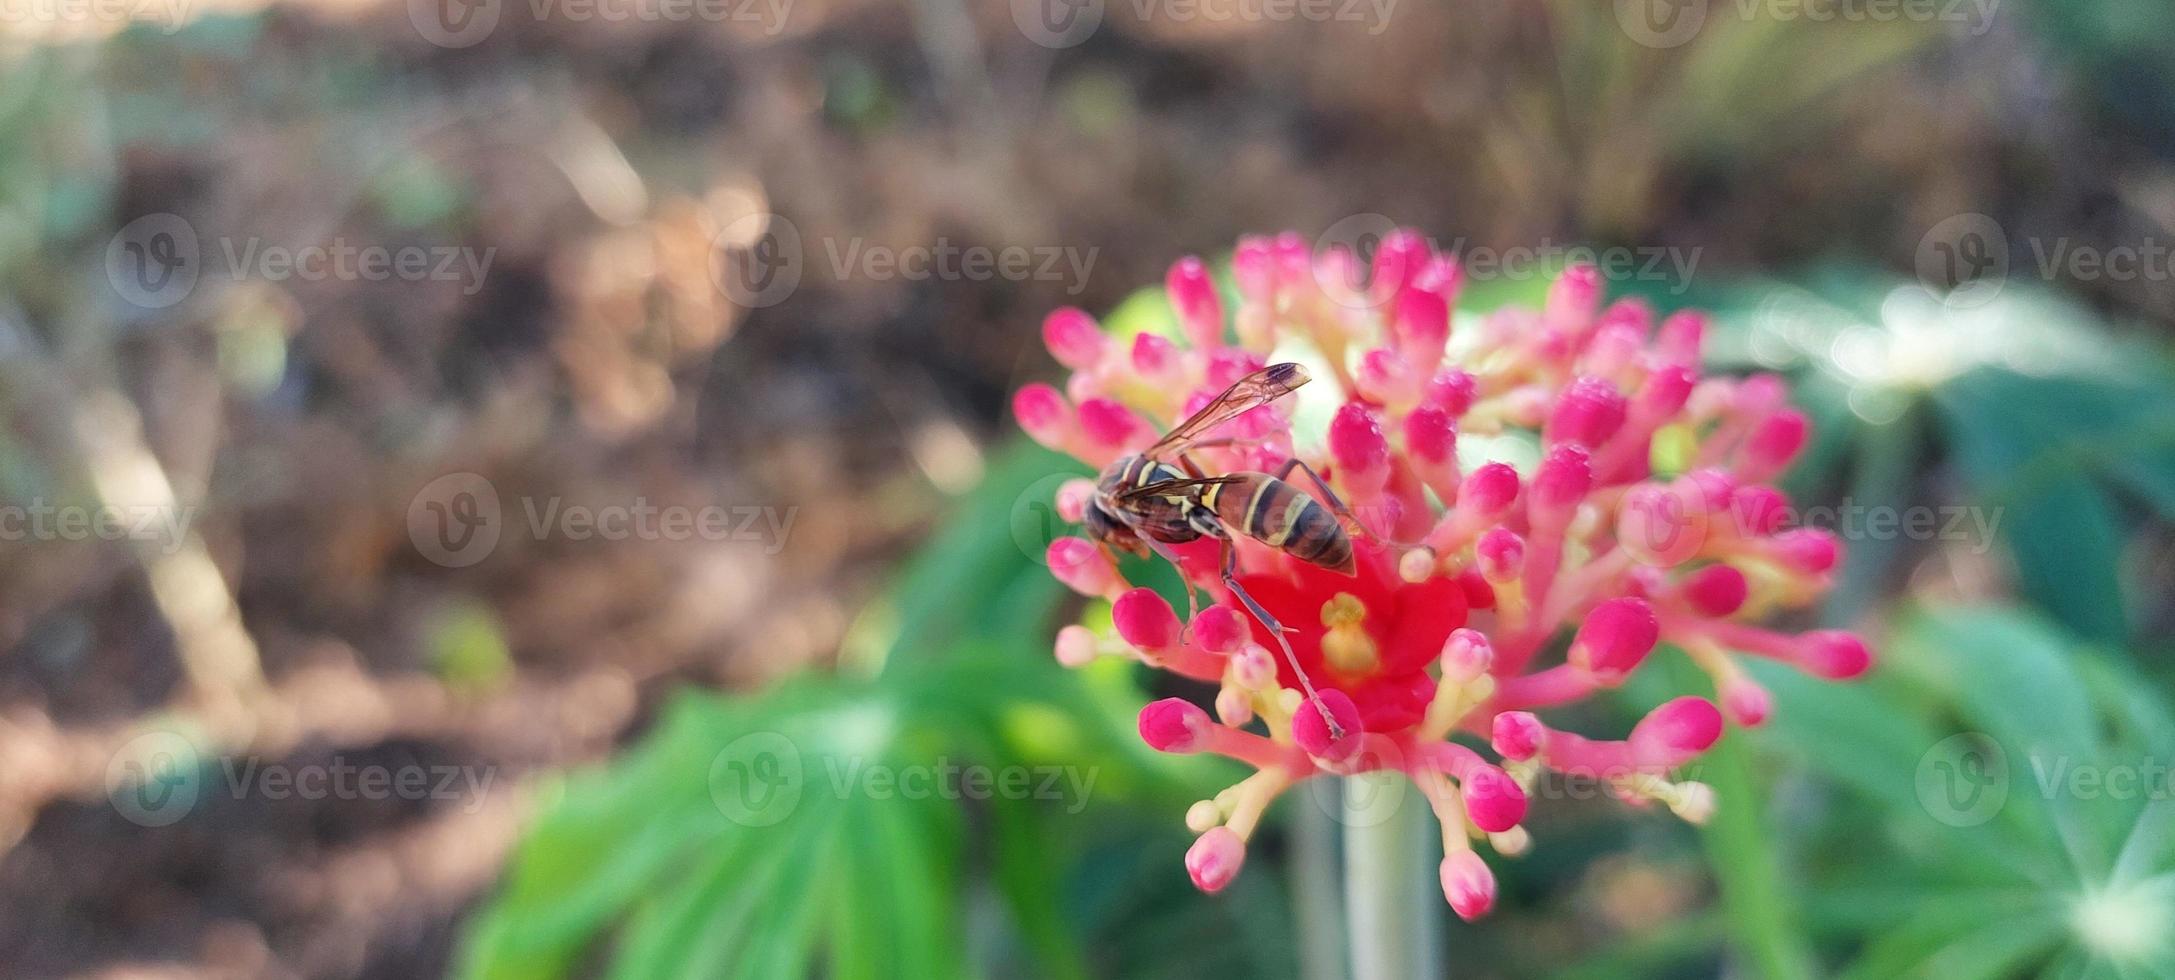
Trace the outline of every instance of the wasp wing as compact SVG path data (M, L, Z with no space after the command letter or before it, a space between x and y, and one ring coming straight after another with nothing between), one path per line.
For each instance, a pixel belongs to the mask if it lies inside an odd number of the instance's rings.
M1190 417L1180 423L1142 454L1154 460L1177 452L1209 430L1246 412L1283 397L1312 379L1300 364L1287 362L1270 365L1239 380Z
M1188 490L1210 486L1242 483L1248 478L1244 475L1226 475L1212 477L1167 479L1123 490L1115 495L1115 500L1121 504L1145 498L1175 494Z

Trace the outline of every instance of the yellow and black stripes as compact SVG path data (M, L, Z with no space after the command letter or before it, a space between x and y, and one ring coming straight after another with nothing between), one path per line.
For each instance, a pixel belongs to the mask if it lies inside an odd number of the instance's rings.
M1201 498L1202 504L1214 510L1218 517L1241 533L1313 564L1349 573L1353 555L1349 538L1329 510L1287 482L1262 474L1239 474L1241 481L1210 487Z

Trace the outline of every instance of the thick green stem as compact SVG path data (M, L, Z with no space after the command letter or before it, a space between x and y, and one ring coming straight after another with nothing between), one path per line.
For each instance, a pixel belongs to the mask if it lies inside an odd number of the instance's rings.
M1423 798L1400 773L1378 772L1345 778L1343 788L1346 926L1351 950L1352 980L1406 980L1443 976L1438 916L1442 905L1436 871L1442 856L1433 816Z

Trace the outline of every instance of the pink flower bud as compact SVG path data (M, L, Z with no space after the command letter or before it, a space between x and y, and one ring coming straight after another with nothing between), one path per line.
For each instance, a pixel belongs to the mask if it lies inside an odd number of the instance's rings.
M1079 418L1082 429L1093 443L1108 449L1117 450L1131 447L1150 430L1144 420L1120 403L1108 398L1090 398L1079 405Z
M1440 867L1440 879L1448 903L1462 920L1473 921L1487 914L1492 908L1496 894L1496 883L1491 871L1477 853L1468 849L1462 849L1446 856Z
M1236 877L1244 863L1246 851L1244 842L1229 828L1219 826L1211 829L1200 836L1187 852L1184 862L1191 881L1204 893L1215 894L1224 888Z
M1223 724L1233 727L1241 727L1250 723L1254 717L1251 696L1245 691L1236 687L1227 685L1219 689L1215 699L1216 716Z
M1674 765L1709 748L1723 733L1723 721L1720 711L1712 702L1698 696L1681 696L1665 703L1652 711L1633 728L1629 741L1641 750L1659 753L1669 764Z
M1690 499L1702 502L1704 509L1715 513L1730 507L1735 499L1738 483L1728 474L1716 469L1700 469L1686 473L1673 482L1674 486L1679 487Z
M1695 557L1705 545L1708 532L1708 519L1704 504L1696 495L1696 488L1680 485L1641 484L1626 492L1620 503L1616 528L1618 543L1639 561L1653 567L1672 567Z
M1649 375L1639 392L1634 411L1640 418L1656 423L1674 416L1687 404L1698 378L1691 369L1681 366L1669 365L1659 368Z
M1470 374L1460 369L1450 369L1435 374L1425 386L1424 400L1429 404L1440 408L1454 418L1461 418L1471 407L1477 396L1477 380Z
M1455 506L1462 512L1471 513L1482 519L1491 519L1507 512L1517 498L1520 488L1520 480L1515 470L1506 463L1492 462L1478 467L1465 477L1459 488Z
M1495 750L1507 760L1520 761L1531 759L1540 753L1546 745L1547 729L1532 713L1521 711L1499 713L1493 721L1491 743Z
M1407 414L1404 424L1405 445L1414 458L1427 464L1444 465L1455 462L1457 432L1455 420L1448 413L1437 407L1424 405Z
M1766 480L1784 471L1804 447L1810 428L1804 415L1796 410L1783 410L1768 416L1746 437L1739 471L1748 480Z
M1494 654L1491 643L1483 633L1469 628L1460 628L1452 632L1445 642L1440 655L1440 664L1444 680L1462 683L1473 681L1486 674L1492 666Z
M1671 314L1663 321L1656 340L1656 352L1665 362L1695 369L1702 361L1702 348L1707 325L1707 316L1697 311L1686 310Z
M1190 631L1195 641L1204 649L1217 653L1229 654L1239 650L1249 639L1249 627L1243 615L1232 607L1218 604L1202 610L1193 619Z
M1361 395L1373 401L1392 406L1410 404L1420 398L1420 386L1409 365L1397 352L1382 347L1367 352L1362 356L1354 381Z
M1361 746L1362 721L1357 706L1344 692L1331 688L1319 689L1320 702L1330 713L1344 737L1333 740L1330 726L1313 700L1303 701L1293 717L1293 737L1296 743L1311 756L1333 762L1340 762L1351 757Z
M1500 585L1516 581L1522 573L1525 560L1525 541L1517 534L1504 527L1496 527L1483 534L1476 544L1476 562L1484 578L1491 583Z
M1363 404L1352 401L1341 407L1330 424L1328 443L1341 480L1352 489L1355 496L1368 497L1380 492L1389 477L1389 447L1378 417Z
M1095 635L1084 626L1070 625L1059 631L1055 644L1055 655L1060 664L1069 668L1079 668L1091 662L1097 655Z
M1259 690L1274 686L1278 679L1276 662L1267 649L1257 644L1248 643L1233 656L1234 679L1250 689Z
M1145 651L1163 651L1178 647L1181 624L1169 602L1151 588L1142 587L1132 589L1118 598L1112 609L1113 620L1119 634L1128 644Z
M1757 484L1739 486L1732 496L1731 508L1736 521L1738 533L1749 536L1764 536L1773 533L1789 520L1792 512L1787 497L1773 487Z
M1251 302L1266 304L1273 299L1277 278L1275 259L1269 240L1249 235L1239 240L1232 257L1232 270L1241 295Z
M1467 815L1477 827L1486 832L1495 833L1506 831L1522 822L1527 812L1528 802L1526 794L1508 774L1495 766L1482 764L1471 767L1461 778L1461 790Z
M1377 245L1373 256L1371 290L1378 296L1395 296L1404 291L1408 282L1416 276L1432 257L1432 251L1424 237L1414 230L1400 227L1384 236Z
M1392 333L1407 360L1421 367L1422 371L1431 371L1443 356L1450 328L1450 307L1444 295L1428 289L1414 287L1405 289L1397 296L1392 317Z
M1567 659L1605 684L1615 684L1640 664L1658 641L1659 624L1651 608L1644 600L1622 597L1604 601L1595 607L1575 635Z
M1182 376L1183 366L1179 349L1167 338L1151 332L1136 334L1130 353L1130 360L1136 372L1146 380L1161 385L1177 383Z
M1092 369L1101 362L1108 348L1108 339L1093 318L1077 308L1065 307L1053 311L1046 317L1043 326L1044 341L1054 358L1061 364L1076 371Z
M1568 523L1573 513L1591 488L1593 479L1589 454L1578 446L1565 444L1553 447L1538 467L1528 503L1528 518L1538 527L1560 528Z
M1556 281L1551 284L1545 303L1544 317L1550 324L1560 326L1582 326L1592 319L1599 304L1601 281L1597 268L1589 264L1580 263L1567 267Z
M1840 680L1855 678L1868 670L1872 663L1871 653L1862 639L1853 633L1841 630L1818 630L1801 635L1797 640L1797 662L1807 671L1822 678Z
M1631 366L1636 360L1644 345L1644 336L1640 328L1628 323L1610 323L1604 322L1594 333L1578 363L1580 372L1592 375L1613 376Z
M1761 373L1744 377L1734 388L1731 403L1731 410L1749 418L1761 419L1785 407L1788 395L1788 384L1780 376L1770 373Z
M1014 413L1022 428L1038 443L1048 448L1063 449L1070 438L1075 421L1073 412L1062 394L1047 384L1036 383L1023 386L1014 396L1013 405Z
M1144 742L1156 751L1176 754L1190 754L1204 749L1205 738L1214 724L1205 711L1182 698L1165 698L1143 706L1138 717L1138 730Z
M1219 393L1243 378L1265 367L1266 363L1262 356L1242 349L1225 347L1213 350L1209 355L1205 376L1205 384L1214 392Z
M1686 577L1683 584L1683 593L1688 604L1700 615L1708 617L1724 617L1736 612L1747 598L1748 584L1743 573L1731 564L1714 564L1701 569Z
M1599 316L1600 326L1604 328L1613 327L1628 328L1642 342L1653 329L1655 316L1654 308L1640 297L1625 297L1610 304Z
M1734 676L1724 683L1719 692L1724 709L1732 721L1743 727L1758 727L1771 715L1773 704L1772 696L1766 689L1751 679L1741 676Z
M1198 257L1188 256L1175 262L1166 277L1166 286L1185 333L1196 349L1206 350L1223 345L1223 314L1215 286L1204 263Z
M1051 542L1046 551L1046 560L1054 576L1078 593L1092 597L1104 596L1119 586L1119 577L1115 567L1101 549L1085 539L1076 537L1061 537Z
M1777 557L1792 568L1803 573L1816 575L1826 573L1838 563L1840 546L1834 533L1819 528L1803 528L1783 532L1774 536L1770 541Z
M1096 492L1094 481L1082 478L1070 480L1061 485L1055 496L1055 507L1060 518L1069 523L1081 523L1090 501Z
M1599 447L1623 425L1626 413L1626 400L1607 380L1593 377L1581 377L1567 387L1557 402L1544 430L1544 440L1549 443L1578 445L1591 449Z

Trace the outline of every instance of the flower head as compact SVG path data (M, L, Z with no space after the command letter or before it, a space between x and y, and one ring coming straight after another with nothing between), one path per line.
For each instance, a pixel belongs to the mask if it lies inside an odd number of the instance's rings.
M1185 863L1197 886L1214 893L1236 876L1265 807L1293 784L1319 775L1393 769L1411 778L1443 823L1445 900L1466 919L1484 914L1495 901L1495 880L1474 842L1514 855L1531 841L1522 826L1532 785L1550 771L1598 779L1620 798L1703 821L1717 803L1707 786L1670 777L1721 736L1725 722L1757 726L1772 712L1771 697L1739 667L1742 655L1776 659L1823 678L1853 678L1871 666L1867 644L1847 631L1784 634L1754 624L1776 610L1806 606L1826 590L1839 546L1825 531L1783 528L1789 501L1771 485L1807 443L1807 425L1778 377L1700 378L1704 317L1680 312L1660 322L1637 300L1603 306L1597 270L1575 265L1554 283L1543 307L1452 319L1463 273L1413 231L1384 238L1368 267L1340 247L1317 253L1297 235L1241 240L1232 261L1238 301L1229 305L1200 259L1181 259L1166 277L1176 330L1115 339L1079 309L1058 310L1043 324L1046 345L1071 375L1063 388L1032 384L1015 395L1015 413L1030 436L1105 471L1100 482L1074 481L1058 492L1058 511L1086 529L1049 547L1051 571L1075 591L1112 602L1112 637L1069 626L1056 638L1058 659L1072 667L1105 655L1130 656L1220 687L1212 711L1175 698L1142 709L1141 737L1159 751L1227 755L1257 771L1186 814L1199 839ZM1537 714L1622 684L1662 642L1682 648L1712 678L1715 700L1690 694L1657 707L1620 739L1596 739L1552 727ZM1157 439L1246 379L1307 377L1289 361L1320 365L1336 398L1319 431L1293 431L1293 400L1278 390L1156 454L1169 471L1127 468ZM1118 551L1168 558L1210 603L1184 617L1160 594L1126 584ZM1182 473L1170 493L1122 497L1122 490Z

